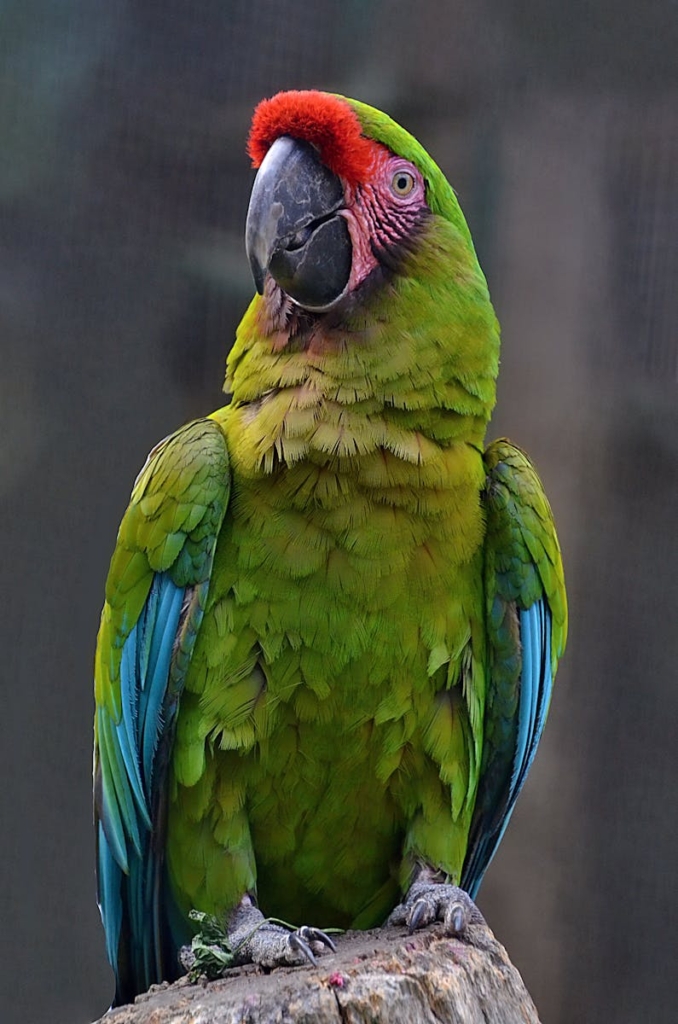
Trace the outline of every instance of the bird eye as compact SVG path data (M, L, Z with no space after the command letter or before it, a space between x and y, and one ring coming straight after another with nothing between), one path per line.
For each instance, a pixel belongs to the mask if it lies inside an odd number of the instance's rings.
M411 193L415 185L415 178L411 173L405 170L399 170L394 175L392 179L391 187L394 194L400 197L404 197Z

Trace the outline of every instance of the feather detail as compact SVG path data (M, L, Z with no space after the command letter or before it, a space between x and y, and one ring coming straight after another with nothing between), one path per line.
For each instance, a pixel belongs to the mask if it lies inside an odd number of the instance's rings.
M360 121L344 98L317 91L292 91L280 92L259 104L254 113L248 143L248 152L255 168L259 166L273 142L283 134L309 142L319 150L321 159L328 168L352 184L366 180L369 175L375 155L375 144L363 136Z
M485 575L489 660L488 696L481 778L461 884L473 897L501 840L535 756L548 711L556 665L564 647L567 621L562 565L551 513L538 476L524 453L504 439L493 443L484 455L488 473L486 492L487 536L485 547Z
M218 532L228 500L230 481L224 436L216 422L204 421L188 425L156 447L138 478L120 532L109 575L96 659L95 788L98 893L108 956L116 974L116 1004L124 1002L151 984L176 973L176 950L171 937L180 934L185 939L166 881L164 841L167 814L168 774L177 713L188 667L203 614Z

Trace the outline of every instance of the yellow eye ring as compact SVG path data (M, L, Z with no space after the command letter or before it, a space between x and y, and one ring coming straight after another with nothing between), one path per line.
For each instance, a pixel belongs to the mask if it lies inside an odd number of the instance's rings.
M402 169L397 171L393 176L391 184L391 188L394 194L399 197L405 197L411 193L415 186L415 178L409 171Z

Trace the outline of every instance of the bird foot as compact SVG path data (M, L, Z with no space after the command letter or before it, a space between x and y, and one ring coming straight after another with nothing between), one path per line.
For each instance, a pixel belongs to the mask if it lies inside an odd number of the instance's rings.
M385 924L390 925L406 925L411 935L416 930L424 928L436 921L442 921L447 935L462 935L471 924L486 924L483 916L466 892L456 886L447 883L432 881L427 877L412 884L404 901L393 910Z
M307 963L317 965L316 956L326 948L336 953L336 947L332 939L322 930L304 925L291 931L279 924L266 919L247 894L229 918L228 941L237 964L253 962L269 970L281 966L297 966Z

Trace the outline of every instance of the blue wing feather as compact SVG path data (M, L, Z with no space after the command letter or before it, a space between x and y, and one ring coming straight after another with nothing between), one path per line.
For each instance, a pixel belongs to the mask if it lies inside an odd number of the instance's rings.
M140 678L141 692L139 702L139 723L141 758L144 778L148 790L152 787L153 759L161 731L168 723L163 723L161 712L167 688L174 643L178 628L185 591L176 587L168 577L156 576L153 587L157 584L161 589L161 596L153 629L153 634L146 678Z
M102 722L99 740L99 760L95 785L98 796L99 821L103 828L109 848L116 861L122 870L127 872L128 868L127 853L124 828L112 776L112 771L108 762L108 757L105 747L106 738Z
M542 656L546 666L543 678L543 694L538 704L535 728L535 734L534 747L528 765L528 770L531 765L535 752L543 731L551 700L553 684L553 672L551 660L552 640L552 619L547 607L545 605L544 614L543 649Z
M138 735L137 722L138 694L135 684L134 663L135 627L123 649L121 668L121 696L122 710L121 719L116 727L116 731L127 774L143 824L147 829L151 829L151 820L146 796L141 777L138 753Z
M101 820L97 828L97 849L99 896L100 905L106 908L106 918L105 933L106 951L109 961L113 963L117 956L122 922L122 902L120 898L120 890L123 874L116 856L112 853Z
M161 931L156 904L162 887L162 863L151 847L153 807L157 797L153 790L153 760L160 737L175 724L170 716L163 718L162 712L169 681L172 656L187 590L175 585L167 572L155 576L137 624L131 629L123 647L120 669L121 683L121 714L119 722L114 723L105 707L98 708L99 752L102 791L98 857L100 909L106 935L107 953L112 964L117 962L123 918L126 914L128 954L135 977L144 979L146 987L161 974Z
M104 782L104 796L108 797L109 820L112 819L116 837L111 846L122 846L125 850L125 857L119 864L124 870L128 855L127 838L131 841L134 849L140 853L140 838L131 785L125 770L125 764L118 740L118 730L108 714L103 710L99 717L102 770Z
M505 832L518 797L534 759L545 722L551 695L553 680L551 665L551 615L545 600L541 599L530 607L519 612L519 624L522 655L515 739L509 740L515 747L506 797L491 822L484 828L482 836L470 845L470 852L464 867L461 886L474 898Z
M520 611L520 634L523 647L523 669L521 673L519 721L526 721L527 745L516 758L511 781L510 800L515 801L531 767L542 733L550 701L553 682L550 652L551 628L551 615L544 600L540 600L528 609ZM526 666L525 651L529 651L529 658Z

